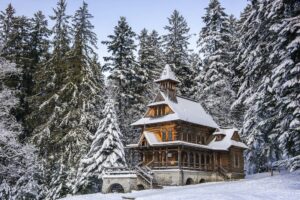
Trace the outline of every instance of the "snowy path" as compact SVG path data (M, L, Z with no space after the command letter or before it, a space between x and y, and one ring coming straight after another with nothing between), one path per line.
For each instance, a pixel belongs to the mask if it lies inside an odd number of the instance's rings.
M209 183L188 186L172 187L166 187L161 190L150 190L138 191L126 194L96 194L76 196L65 198L61 200L95 200L93 199L102 200L122 200L121 196L134 197L138 200L157 200L165 198L168 200L199 200L197 199L206 200L300 200L300 171L289 174L283 174L270 177L270 173L259 174L245 178L245 180L229 182Z

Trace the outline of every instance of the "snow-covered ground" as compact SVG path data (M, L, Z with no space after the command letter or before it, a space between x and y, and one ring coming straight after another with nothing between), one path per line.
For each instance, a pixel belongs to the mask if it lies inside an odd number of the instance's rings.
M162 200L165 198L168 200L199 200L197 199L206 200L300 200L300 170L292 173L275 174L272 178L269 173L265 173L249 176L244 180L228 182L206 183L195 185L171 187L164 187L164 189L137 191L125 194L100 194L102 193L86 195L73 196L62 199L63 200L121 200L123 196L130 197L134 197L138 200Z

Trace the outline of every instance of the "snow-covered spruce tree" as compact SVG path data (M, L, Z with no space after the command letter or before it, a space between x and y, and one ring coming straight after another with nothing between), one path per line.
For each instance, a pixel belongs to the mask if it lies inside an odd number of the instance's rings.
M230 107L235 96L233 91L231 88L231 84L230 80L232 76L232 73L229 66L230 56L229 52L230 48L231 37L229 27L229 22L227 14L225 13L218 0L211 0L206 10L206 14L203 18L205 24L200 33L198 44L200 49L200 53L203 57L203 68L198 78L200 80L198 90L198 98L204 105L220 126L231 126L232 122L230 114Z
M49 54L50 42L49 37L51 33L51 32L48 28L48 22L45 16L42 12L43 11L39 11L34 14L34 17L30 19L31 24L30 37L31 43L30 41L31 46L30 53L30 57L32 60L33 65L36 65L49 59Z
M195 76L196 76L190 68L189 62L189 54L188 47L189 43L188 41L190 37L189 32L189 28L186 21L182 15L175 9L172 14L168 20L169 24L163 28L167 31L167 34L163 36L165 56L165 59L168 64L174 65L174 71L176 75L181 82L179 86L180 90L179 93L184 96L190 96L193 94L188 90L196 85L195 81Z
M77 180L73 192L76 193L93 193L101 191L101 179L106 167L125 167L126 165L124 149L122 142L121 143L122 134L119 128L118 119L115 109L115 101L111 95L108 95L104 109L102 114L104 118L100 120L98 128L95 134L91 136L92 144L90 145L90 149L86 155L81 161L79 170L77 176Z
M54 38L54 45L60 51L54 51L51 58L41 69L35 76L37 83L35 89L36 94L30 98L36 107L28 118L28 122L33 131L32 139L39 149L41 155L44 159L45 166L49 181L50 189L47 198L51 199L55 199L70 193L76 177L79 162L82 157L87 152L89 143L88 136L96 131L99 118L99 108L102 104L101 97L103 83L99 82L101 73L95 52L96 37L90 19L93 16L89 14L86 2L77 10L73 19L74 43L70 50L68 46L65 42L69 41L66 34L61 34L58 30L65 32L67 25L60 28L54 33L60 35ZM56 20L67 19L61 16L64 12L66 4L62 6L59 1L57 14L61 17L55 17ZM45 84L46 88L38 87ZM56 24L61 24L58 20Z
M45 189L43 186L43 181L42 172L40 168L40 164L37 157L35 148L31 145L19 141L20 136L23 132L23 128L20 122L19 123L14 115L20 104L18 96L21 92L16 88L19 88L21 74L21 70L15 67L17 66L0 57L0 159L0 199L6 200L31 199L42 199L45 194Z
M164 63L163 52L161 46L161 40L157 32L154 30L150 33L145 29L143 29L140 34L139 39L138 62L143 74L144 74L144 82L142 83L146 89L143 94L146 96L146 101L150 101L154 98L155 92L158 88L156 84L154 84L154 80L158 79L159 76L162 70L162 68L165 64Z
M142 69L146 70L146 83L150 83L154 81L154 80L158 78L163 68L164 64L162 45L161 39L157 32L157 31L154 30L149 33L148 30L144 29L140 32L139 39L139 43L138 60L139 64Z
M71 16L66 14L66 9L67 3L66 5L66 0L58 0L57 7L56 9L53 9L54 13L54 15L49 18L54 21L55 21L55 23L52 29L52 33L54 34L53 39L53 50L58 58L56 59L60 59L65 56L66 53L70 50L70 46L69 45L71 40L70 31L71 28L69 22Z
M7 43L9 35L10 35L14 18L15 18L15 10L12 5L13 4L9 4L5 10L0 12L0 40L2 44L2 45Z
M300 17L300 5L299 1L292 0L288 1L280 1L278 0L269 4L270 13L268 17L272 20L276 21L278 15L282 18L279 23L274 23L271 27L271 31L277 36L274 47L275 54L271 54L271 58L275 59L276 65L272 71L273 88L279 101L277 104L280 122L276 125L276 130L280 130L280 134L278 141L280 149L283 153L282 158L288 158L300 155L300 29L299 25ZM298 163L298 168L300 167Z
M145 79L144 74L142 70L137 63L135 59L134 53L136 50L136 46L134 43L134 38L136 35L128 24L125 17L121 17L117 25L114 29L114 35L108 35L109 40L101 42L107 46L108 52L111 52L111 56L104 58L107 63L104 65L104 69L111 72L108 78L112 80L112 84L117 88L119 94L116 98L117 108L117 113L119 117L120 121L120 128L124 136L124 142L132 142L135 138L133 129L131 130L130 124L140 116L144 109L145 103L145 98L143 95L144 90L143 83Z
M23 116L26 111L26 103L23 101L28 92L29 94L32 87L31 81L32 61L30 56L31 50L31 36L30 38L31 24L30 19L24 16L16 16L14 8L13 8L10 3L4 13L2 11L0 19L1 28L0 32L3 32L3 47L1 55L8 60L16 64L18 68L22 68L23 74L21 89L22 93L21 106L24 110L22 114L21 119Z
M239 65L235 66L235 70L240 72L240 87L238 93L238 98L234 105L242 105L247 108L243 125L242 134L246 139L250 148L246 153L247 166L249 172L254 172L266 170L275 161L284 157L291 157L299 154L299 132L297 122L299 122L299 114L298 110L299 104L299 71L297 65L299 65L299 45L297 31L297 27L299 4L297 1L286 1L282 0L272 1L265 0L263 1L252 1L251 5L247 7L244 17L241 29L241 44L238 49L239 53L237 57Z
M196 86L190 88L190 92L191 96L188 96L193 99L197 99L198 97L198 84L200 81L200 77L199 75L203 67L203 63L198 53L192 52L191 53L189 57L189 64L193 74L194 74L194 81L196 82Z

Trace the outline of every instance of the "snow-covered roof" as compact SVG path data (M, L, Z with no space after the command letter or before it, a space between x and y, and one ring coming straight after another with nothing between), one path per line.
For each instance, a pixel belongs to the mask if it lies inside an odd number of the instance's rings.
M226 151L232 146L239 147L245 149L249 148L242 142L239 142L231 139L236 129L220 129L219 132L223 132L225 136L221 141L216 141L216 137L207 145L192 143L184 141L177 140L164 142L160 140L159 139L156 134L148 131L144 131L142 136L139 141L138 144L130 144L125 147L131 148L135 148L138 147L141 143L142 139L145 137L149 145L153 147L156 146L174 146L181 145L198 148L204 149L215 150L219 150Z
M149 117L144 117L137 121L131 124L131 125L135 126L136 125L140 125L158 123L170 121L180 120L200 125L207 126L213 128L219 128L215 121L213 119L204 109L201 105L200 103L181 97L177 96L177 98L176 96L177 102L170 100L167 95L160 91L160 95L164 98L164 101L156 102L152 103L147 106L152 106L158 104L162 104L162 103L167 105L171 108L174 113L158 117L153 118Z
M165 101L157 101L159 102L154 102L147 105L148 107L152 106L163 105L163 104L167 105L167 102Z
M216 132L222 132L225 136L222 140L218 141L216 141L216 136L208 145L209 147L214 149L217 150L227 150L232 146L239 147L245 149L249 148L242 142L239 142L232 139L233 134L238 130L234 129L220 129Z
M159 139L159 138L156 137L156 134L153 133L148 131L144 131L144 132L143 134L146 139L150 145L161 142Z
M207 145L192 143L189 142L176 140L177 141L168 141L164 142L159 139L155 133L147 131L144 131L142 136L139 141L138 144L130 144L126 146L129 148L134 148L138 147L141 143L142 139L145 138L150 146L173 146L182 145L191 147L198 148L213 150L220 150L227 151L232 146L239 147L244 149L248 148L244 143L233 140L232 141L232 137L235 131L238 131L235 129L220 129L217 131L224 133L225 137L220 141L216 141L216 137Z
M172 70L170 66L171 65L166 64L168 65L165 65L164 70L163 70L161 75L159 79L155 80L155 82L160 82L166 80L170 80L174 81L178 83L180 82L175 75L175 74Z

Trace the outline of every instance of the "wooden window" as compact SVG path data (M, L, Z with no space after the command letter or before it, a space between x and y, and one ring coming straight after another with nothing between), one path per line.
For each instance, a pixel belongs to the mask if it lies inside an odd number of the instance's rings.
M158 116L161 116L161 106L159 106L157 107L158 111L157 114L158 112Z
M205 137L203 135L201 138L201 144L205 144Z
M155 117L158 116L158 110L156 106L154 109L154 115Z
M165 115L165 106L158 106L154 108L154 116L157 117Z
M182 140L184 141L188 140L186 138L186 134L185 133L181 133L182 135Z
M166 130L164 128L162 131L162 141L166 141Z
M203 154L201 156L201 163L204 164L205 162L205 158Z
M196 137L196 143L202 144L201 143L200 136L198 134Z
M190 134L188 134L188 142L192 142L192 135Z
M239 166L239 156L236 152L236 154L234 154L234 161L235 163L234 164L237 169Z
M206 163L209 164L210 164L210 158L208 154L206 157Z
M168 129L168 141L172 141L173 140L172 137L172 129L170 129L172 128Z

